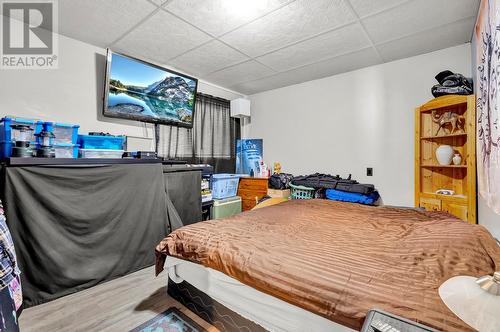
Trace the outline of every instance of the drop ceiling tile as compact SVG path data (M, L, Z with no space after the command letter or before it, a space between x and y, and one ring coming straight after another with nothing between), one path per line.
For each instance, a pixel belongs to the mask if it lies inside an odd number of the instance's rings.
M408 1L409 0L376 0L378 1L370 0L349 0L359 17L362 17L383 11Z
M154 60L161 63L167 63L168 60L210 40L211 37L172 15L162 10L160 10L150 18L128 34L113 46L127 54L132 54Z
M418 55L469 42L470 38L475 22L475 18L470 18L441 27L423 32L407 37L376 46L380 54L385 61L390 61Z
M58 2L59 18L59 33L66 36L92 44L97 46L106 47L154 11L157 7L145 0L66 0Z
M298 0L288 5L223 36L222 40L251 56L259 56L289 44L314 35L324 31L338 27L355 21L355 17L345 0Z
M413 34L466 18L476 16L479 0L419 0L409 2L382 13L363 19L364 26L365 26L374 43L381 43Z
M366 49L309 65L260 79L241 83L232 86L231 89L246 94L252 94L273 89L322 78L377 64L381 63L380 59L373 48Z
M283 71L319 61L346 53L350 53L370 46L370 43L359 23L355 23L346 27L341 28L288 47L279 50L256 59L264 64L269 66L277 71Z
M248 57L237 51L216 40L214 40L178 57L169 62L177 67L193 73L194 75L201 76L229 66L249 59Z
M167 1L169 0L150 0L158 6L161 6L162 5Z
M167 10L190 22L201 29L211 34L218 36L267 13L290 1L291 0L190 0L174 0L165 6Z
M274 74L275 72L268 68L262 65L255 61L251 60L231 67L229 67L203 77L204 80L218 84L225 87L229 86L234 85L241 82L254 80L257 79Z

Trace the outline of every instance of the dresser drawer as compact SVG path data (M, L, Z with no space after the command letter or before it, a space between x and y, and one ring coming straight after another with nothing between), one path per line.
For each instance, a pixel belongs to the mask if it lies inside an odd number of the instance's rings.
M254 200L242 200L242 211L248 211L252 209L252 208L256 206L256 201Z
M238 197L239 195L242 199L243 200L255 200L256 196L259 199L265 196L266 196L267 192L261 191L255 191L243 190L239 190L238 193Z
M453 215L462 220L467 221L468 219L468 210L467 205L454 203L450 202L444 202L443 200L442 205L442 211L445 211Z
M268 178L255 178L245 177L240 179L238 190L238 194L242 199L242 210L247 211L255 207L257 200L262 198L267 195L268 182Z
M427 198L421 197L420 200L420 207L424 208L428 211L441 211L441 200L432 198Z

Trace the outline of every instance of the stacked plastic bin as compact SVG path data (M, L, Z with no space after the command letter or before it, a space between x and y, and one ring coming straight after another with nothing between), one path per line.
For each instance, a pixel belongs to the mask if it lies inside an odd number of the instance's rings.
M55 137L53 140L55 155L56 158L78 158L78 149L79 147L77 143L79 125L71 124L67 124L52 122L43 122L43 129L53 133Z
M30 119L9 117L5 117L0 120L0 159L8 158L12 156L12 148L15 141L19 139L17 131L12 129L11 126L16 125L26 125L30 126L33 130L30 135L30 142L34 147L36 143L35 133L36 134L42 131L42 122Z
M82 158L109 158L116 159L121 158L124 152L125 136L97 135L78 135L78 144L80 145L79 156Z
M237 196L240 175L236 174L214 174L212 177L212 194L214 201L212 211L212 219L219 219L231 216L241 212L242 206L241 197Z

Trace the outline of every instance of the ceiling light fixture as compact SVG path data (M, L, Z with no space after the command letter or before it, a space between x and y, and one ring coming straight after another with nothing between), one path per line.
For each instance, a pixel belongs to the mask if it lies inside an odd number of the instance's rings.
M228 15L235 16L239 18L252 18L257 16L258 14L263 12L268 6L269 0L224 0L224 6L226 9Z

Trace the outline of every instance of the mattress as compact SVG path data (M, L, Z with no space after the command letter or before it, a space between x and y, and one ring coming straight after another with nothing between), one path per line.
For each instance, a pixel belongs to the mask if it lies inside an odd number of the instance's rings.
M500 268L500 249L491 235L483 226L467 224L448 214L393 208L380 208L323 200L305 200L288 202L236 215L223 220L202 222L181 228L168 235L157 247L157 271L161 270L165 254L193 262L218 271L261 292L353 329L360 329L369 310L377 308L440 330L453 331L471 331L470 327L453 314L440 299L438 289L442 283L453 276L464 275L476 277L492 273Z
M168 277L176 283L187 282L209 296L216 301L247 319L256 323L271 332L301 332L305 331L326 332L349 332L356 331L339 324L254 289L218 271L193 263L173 257L166 257L165 268L168 272Z

